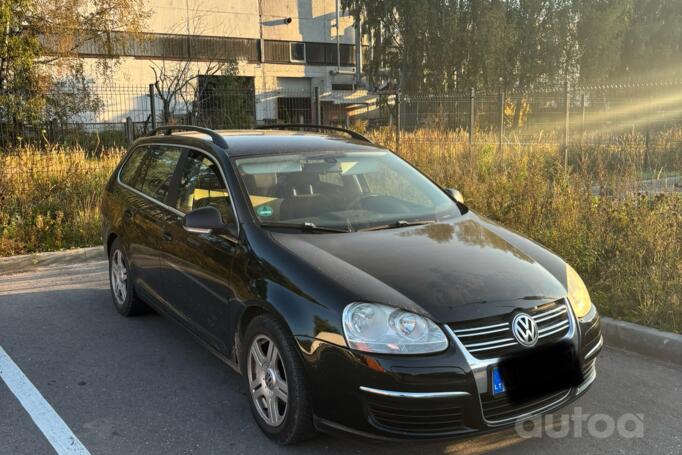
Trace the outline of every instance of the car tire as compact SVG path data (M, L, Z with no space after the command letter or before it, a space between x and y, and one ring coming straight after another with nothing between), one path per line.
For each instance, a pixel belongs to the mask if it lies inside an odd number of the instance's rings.
M317 434L314 427L310 399L302 362L292 336L284 324L272 316L265 314L254 318L247 327L243 344L244 348L241 357L242 375L250 408L258 425L269 438L282 445L292 444L313 438ZM262 356L263 364L259 366L256 357L252 352L257 348ZM282 398L282 383L286 389L286 402ZM276 400L274 413L271 403Z
M112 297L116 310L122 315L127 317L141 314L149 312L149 307L136 295L132 281L129 261L119 239L115 239L112 244L109 253L109 273L110 289Z

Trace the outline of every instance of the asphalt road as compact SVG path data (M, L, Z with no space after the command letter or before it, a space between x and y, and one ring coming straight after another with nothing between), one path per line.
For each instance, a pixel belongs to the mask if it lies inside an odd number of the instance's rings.
M617 433L604 438L592 436L583 421L581 437L575 437L576 423L568 424L569 435L563 438L543 437L526 439L519 436L513 429L454 443L407 445L370 444L345 438L326 436L294 447L280 448L264 437L253 422L237 374L216 359L178 326L156 314L130 319L119 317L111 304L104 261L75 266L58 267L30 273L0 276L0 345L91 454L141 454L324 453L421 454L432 453L485 454L642 453L649 454L682 454L682 369L606 347L598 363L598 377L592 389L577 402L557 413L564 417L579 407L583 414L606 414L616 420L625 413L642 414L644 436L628 439ZM6 383L0 378L0 454L55 454L51 445Z

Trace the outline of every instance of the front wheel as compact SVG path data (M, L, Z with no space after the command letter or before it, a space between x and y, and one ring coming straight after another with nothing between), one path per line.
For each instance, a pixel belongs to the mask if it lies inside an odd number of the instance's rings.
M315 435L312 419L312 413L302 363L293 340L283 324L271 316L261 315L253 319L247 328L244 345L246 348L242 355L243 375L245 386L249 393L249 403L253 414L259 426L268 437L283 445L295 443L311 438Z

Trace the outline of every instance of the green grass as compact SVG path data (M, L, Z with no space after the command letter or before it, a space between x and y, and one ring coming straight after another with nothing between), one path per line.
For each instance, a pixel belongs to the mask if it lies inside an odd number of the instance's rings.
M682 194L643 195L631 192L629 184L647 175L682 173L682 157L677 140L682 134L677 131L666 132L655 139L655 146L647 151L642 138L635 135L625 136L615 144L599 146L572 146L569 150L569 169L564 168L564 152L555 145L508 145L498 151L494 136L478 135L476 146L468 147L465 133L421 130L402 135L400 154L443 185L460 189L471 208L545 245L567 260L584 278L602 314L682 333ZM81 149L54 149L47 152L25 149L0 156L0 256L100 244L98 204L102 187L121 156L121 149L110 150L97 159L91 158ZM391 129L368 133L371 138L390 147L395 147Z

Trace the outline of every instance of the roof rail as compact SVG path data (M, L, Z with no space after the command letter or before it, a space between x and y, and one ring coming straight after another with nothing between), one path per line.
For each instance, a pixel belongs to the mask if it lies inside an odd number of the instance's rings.
M302 129L307 128L321 130L340 131L349 134L354 139L370 143L372 143L372 141L363 135L355 131L340 127L322 125L312 124L273 124L269 125L257 126L256 129L277 129L281 130L296 129Z
M188 125L169 125L167 126L157 127L150 132L149 136L154 136L161 132L165 135L171 135L173 130L182 131L193 131L202 133L209 136L214 144L224 149L228 149L228 145L223 136L212 129Z

